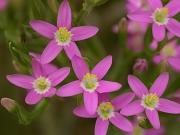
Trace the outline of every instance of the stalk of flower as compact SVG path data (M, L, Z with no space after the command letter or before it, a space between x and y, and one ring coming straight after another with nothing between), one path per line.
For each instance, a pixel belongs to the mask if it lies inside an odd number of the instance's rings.
M115 82L103 80L103 78L106 74L111 66L112 62L112 56L108 56L106 57L102 60L90 71L87 65L83 59L77 56L73 56L75 57L72 60L72 66L75 73L78 79L78 80L71 82L65 85L58 90L57 93L58 96L63 97L73 96L78 94L83 93L83 97L85 106L87 110L90 114L94 114L96 111L98 104L98 93L106 93L116 91L120 89L122 84Z
M161 97L165 90L167 86L169 79L169 74L165 72L165 73L160 74L159 77L158 77L150 88L149 92L147 88L136 76L130 75L128 77L128 83L131 88L138 98L138 99L132 102L123 108L120 113L126 116L130 116L139 114L143 112L145 112L146 115L152 125L155 129L159 129L160 127L160 122L158 112L159 111L167 113L176 114L180 114L180 104L177 103Z
M159 54L154 56L153 59L154 63L159 64L159 63L163 63L170 66L172 69L178 72L180 71L180 46L176 44L178 43L176 41L172 41L168 43L161 49Z
M179 33L180 23L172 17L179 13L180 9L180 4L179 0L172 0L166 5L164 7L161 1L162 0L148 0L150 5L151 9L147 11L143 11L143 10L131 13L128 14L128 18L132 20L140 22L151 23L152 25L152 30L153 36L156 41L162 41L165 37L166 29L173 34L178 37L180 37L180 31Z
M70 6L67 0L63 0L59 8L57 20L57 26L55 26L47 22L39 20L32 20L30 23L31 27L37 32L41 35L51 40L48 44L47 46L44 50L41 56L41 61L43 64L48 63L55 59L56 56L60 53L63 48L70 60L71 59L72 59L74 55L80 56L81 58L81 54L75 42L76 41L80 41L86 39L87 39L93 36L98 32L98 28L93 26L86 26L72 27L71 24L72 15Z
M86 118L97 118L95 126L94 135L106 135L107 133L109 124L111 123L118 128L122 130L127 132L131 132L133 129L132 123L129 120L119 113L122 107L126 106L127 104L133 100L134 96L134 94L130 92L123 94L111 100L109 100L109 98L102 97L104 98L99 101L98 107L95 114L92 115L88 113L84 105L78 107L73 110L75 111L73 111L76 116ZM101 94L100 97L101 98Z
M22 88L26 89L28 94L27 95L25 99L25 101L26 103L31 105L36 104L41 100L48 97L52 97L56 92L56 88L55 87L65 79L68 75L70 71L71 70L67 67L62 68L58 69L50 64L47 64L43 65L33 58L32 61L32 68L33 72L32 75L15 74L11 75L7 75L7 77L8 81L17 86Z

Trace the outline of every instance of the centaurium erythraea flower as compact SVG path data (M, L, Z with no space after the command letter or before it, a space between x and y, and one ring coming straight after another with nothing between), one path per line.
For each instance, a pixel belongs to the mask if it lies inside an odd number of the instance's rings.
M176 44L178 43L176 41L172 41L168 43L161 49L159 54L154 56L153 59L153 61L157 64L161 63L165 65L164 66L170 65L168 66L172 67L172 69L178 72L180 72L180 46Z
M98 93L104 93L116 91L120 89L121 88L121 84L114 82L103 80L103 78L108 71L112 64L112 56L108 56L106 57L102 60L90 71L87 64L86 63L83 59L77 56L74 56L72 60L72 66L75 73L78 79L78 80L71 82L63 86L57 91L57 95L61 97L66 97L76 95L82 93L83 93L83 97L85 106L87 110L90 114L94 114L96 111L98 104Z
M19 74L7 75L7 79L13 84L19 87L26 89L28 94L27 95L25 99L25 102L28 104L32 105L37 103L42 99L47 97L51 97L56 93L56 89L55 87L67 77L70 71L71 70L67 67L61 68L59 69L51 64L46 64L42 65L34 58L32 60L32 73L31 77L30 75Z
M148 0L148 1L150 5L151 9L147 11L138 11L131 13L128 14L128 18L135 21L147 23L152 23L152 30L153 36L156 41L162 41L165 37L166 29L178 37L180 37L180 30L179 32L180 27L180 23L172 17L175 16L180 10L180 1L178 0L172 0L166 5L164 7L161 1L162 0Z
M73 110L75 111L73 111L76 116L86 118L97 118L96 122L95 127L94 135L106 135L107 133L109 124L111 123L120 129L127 132L131 132L133 129L132 123L125 117L119 113L122 107L126 106L127 104L133 100L134 96L134 94L130 92L123 94L111 100L110 101L107 95L103 95L103 97L99 96L100 97L98 107L95 114L92 115L88 113L84 105L78 107Z
M8 2L8 0L0 0L0 11L4 10L7 6Z
M30 21L30 24L33 29L40 34L45 37L51 40L48 44L46 48L44 50L41 57L41 61L43 64L51 62L61 51L63 48L68 56L71 60L74 55L81 56L81 54L75 42L76 41L84 40L93 36L98 32L98 28L93 26L88 26L72 27L71 24L72 15L70 6L67 0L63 0L59 8L57 20L57 26L55 26L47 22L39 20L34 20Z
M158 112L159 111L167 113L176 114L180 114L180 104L177 103L161 97L165 90L167 86L169 79L169 74L165 72L160 75L159 76L155 81L150 88L149 92L147 88L136 76L130 75L128 77L128 83L130 87L139 99L137 99L126 106L122 109L120 113L126 116L136 115L141 113L145 111L145 113L148 119L154 128L159 129L160 127L160 122Z

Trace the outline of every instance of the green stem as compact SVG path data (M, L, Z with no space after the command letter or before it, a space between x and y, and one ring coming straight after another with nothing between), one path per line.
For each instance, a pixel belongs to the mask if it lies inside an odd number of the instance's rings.
M33 111L30 112L26 110L26 109L16 102L16 105L15 107L12 111L8 111L13 114L17 117L20 124L24 125L28 125L39 116L40 116L47 106L48 105L48 101L46 100L41 101L36 107L35 107Z

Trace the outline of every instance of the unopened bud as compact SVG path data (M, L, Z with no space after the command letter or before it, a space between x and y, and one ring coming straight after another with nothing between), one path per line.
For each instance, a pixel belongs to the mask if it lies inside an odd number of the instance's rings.
M16 107L16 101L13 100L9 98L2 98L1 100L1 104L7 111L12 112Z
M147 70L148 69L148 65L147 60L142 58L138 58L135 63L133 67L133 69L136 73L137 72L141 73Z
M125 17L121 19L119 23L119 31L123 32L127 32L128 24L127 19Z
M146 117L142 116L138 116L137 118L138 122L138 125L143 128L146 129L152 128L152 127L149 121Z

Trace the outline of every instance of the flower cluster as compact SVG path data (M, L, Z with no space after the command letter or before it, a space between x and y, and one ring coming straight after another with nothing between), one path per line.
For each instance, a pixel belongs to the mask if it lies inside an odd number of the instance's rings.
M55 95L61 97L67 97L74 96L79 94L83 94L83 105L75 108L73 112L76 116L87 118L96 118L96 121L94 135L106 135L110 122L118 128L126 132L132 132L134 129L132 122L126 117L144 114L155 129L159 129L161 126L158 111L173 114L180 114L180 104L161 97L166 89L169 81L169 73L165 72L160 74L149 89L134 75L128 75L128 84L133 92L126 92L112 99L109 97L109 93L117 91L123 86L118 82L110 81L104 79L112 64L112 56L110 55L105 57L90 70L86 62L77 46L76 41L79 41L87 39L93 36L98 32L98 28L94 26L84 26L72 27L72 15L70 6L67 0L63 0L59 8L56 26L44 21L38 20L33 20L29 22L32 29L44 37L50 40L48 44L41 54L35 54L31 53L32 61L31 63L32 67L32 74L30 75L18 74L8 75L7 78L11 83L19 87L26 89L27 93L25 100L26 103L32 105L39 103L42 99L51 97ZM180 24L173 17L180 11L180 4L179 0L171 0L167 5L163 6L161 0L146 0L135 2L132 0L128 0L127 8L129 21L128 32L135 34L140 33L141 36L144 35L150 22L152 25L152 31L154 40L158 42L163 40L165 37L166 29L175 36L180 37ZM180 71L180 51L177 41L172 41L163 47L158 54L154 56L153 60L157 64L161 62L169 64L175 71ZM57 88L57 86L70 74L70 67L65 67L59 68L51 63L58 55L63 50L64 50L72 65L72 67L77 79ZM138 59L136 64L134 66L134 70L137 70L141 72L147 70L148 65L146 59ZM137 41L137 37L136 35L135 41ZM135 44L131 40L131 44Z

